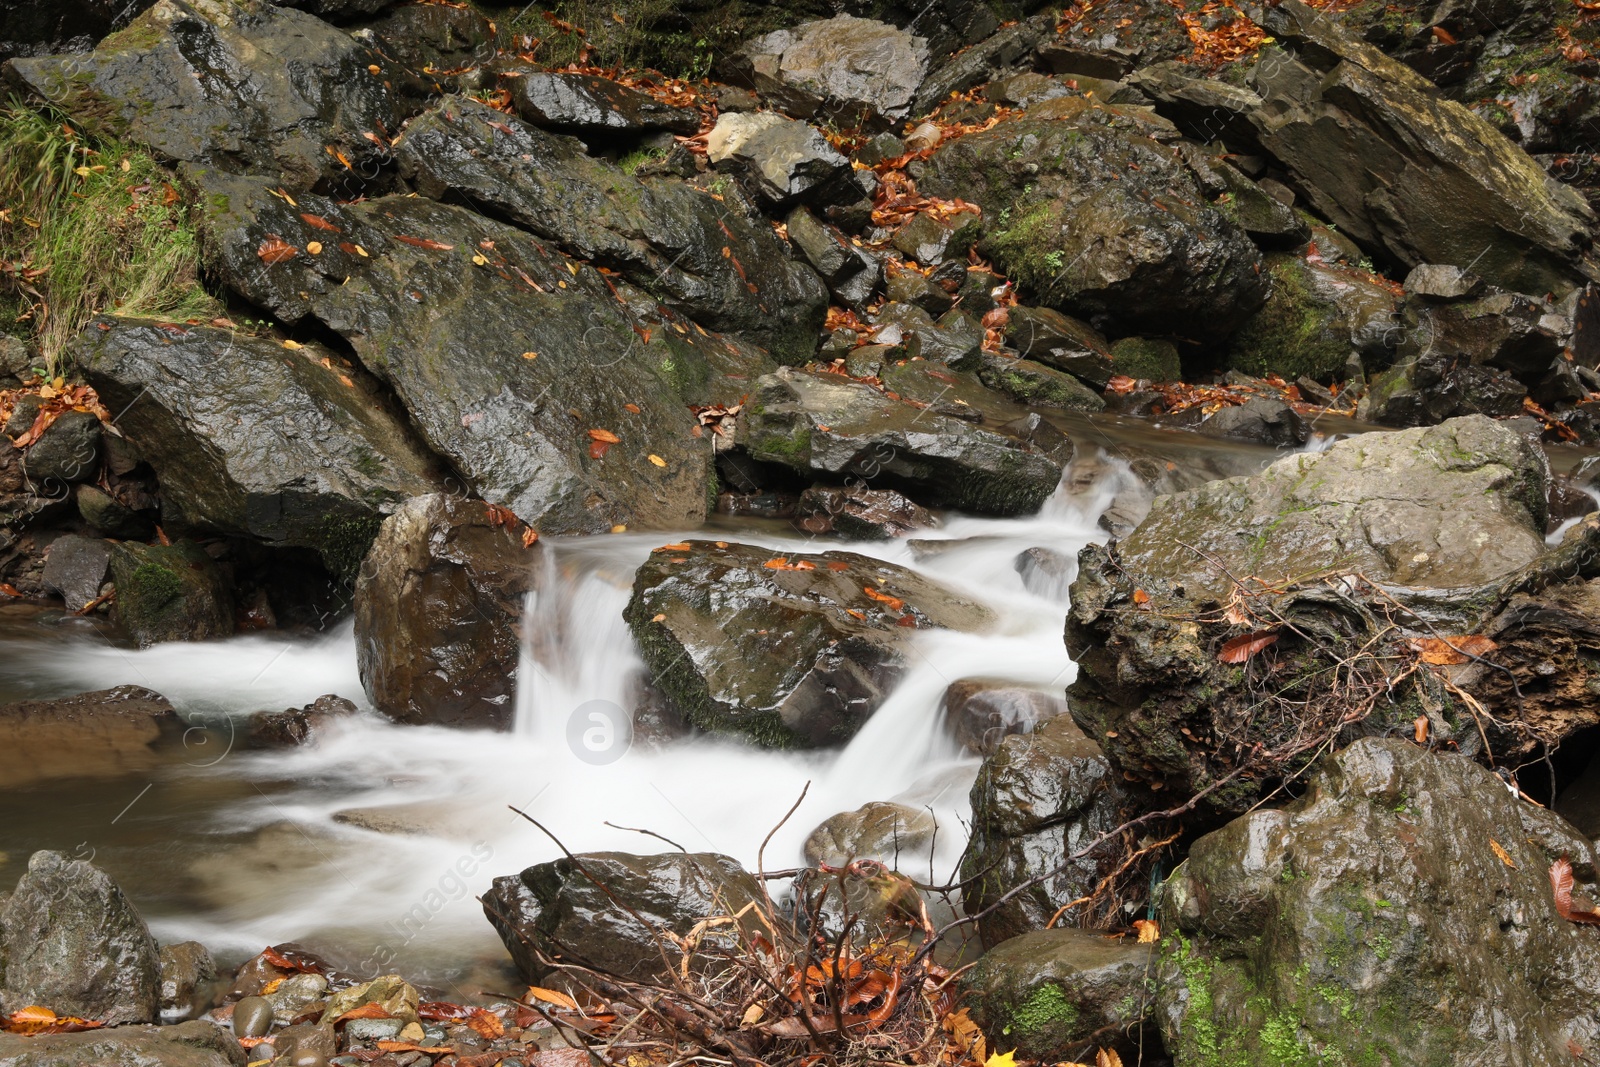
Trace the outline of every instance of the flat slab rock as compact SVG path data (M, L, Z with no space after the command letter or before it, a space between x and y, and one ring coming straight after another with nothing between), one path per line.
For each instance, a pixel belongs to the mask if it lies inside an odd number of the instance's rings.
M158 694L132 685L57 699L22 701L0 706L0 748L7 754L2 779L9 789L44 779L90 775L108 777L152 770L160 763L158 747L163 738L175 742L185 725L170 703Z
M905 642L920 628L934 627L978 632L993 623L993 613L906 569L846 551L779 556L770 549L725 542L690 541L656 550L639 570L625 616L656 683L696 725L708 730L740 733L770 747L820 746L844 743L878 709L904 671Z
M637 133L664 130L679 134L693 134L701 122L697 111L663 105L647 94L602 77L530 71L501 75L501 85L509 90L513 105L521 118L538 126L577 135Z
M792 29L778 30L747 43L729 62L729 75L757 90L765 99L794 117L808 119L821 115L839 121L841 126L866 122L882 125L905 118L928 70L928 42L910 32L882 22L842 14L830 19L805 23Z

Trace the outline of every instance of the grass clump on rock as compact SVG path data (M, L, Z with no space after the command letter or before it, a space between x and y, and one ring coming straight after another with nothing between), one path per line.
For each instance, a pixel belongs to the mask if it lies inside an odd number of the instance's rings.
M54 375L60 351L100 312L180 319L216 315L216 302L201 285L199 240L186 201L163 168L148 154L117 141L94 141L52 113L41 113L15 103L0 110L0 265L0 329L35 341L47 367Z

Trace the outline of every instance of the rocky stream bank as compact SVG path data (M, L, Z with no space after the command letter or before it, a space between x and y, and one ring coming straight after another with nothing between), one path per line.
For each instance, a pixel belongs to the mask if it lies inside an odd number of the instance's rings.
M1596 319L1600 21L1584 2L1530 0L1492 5L1115 0L681 5L360 0L21 0L0 13L0 623L52 628L102 685L43 685L28 645L0 633L0 783L19 817L0 853L0 1065L837 1065L1586 1063L1600 1047L1600 759L1600 319ZM364 948L315 941L314 897L280 933L268 881L327 860L321 819L379 843L394 866L472 841ZM188 681L241 647L272 650L347 649L340 691L265 708L248 685L197 700ZM96 782L182 788L227 812L191 839L151 823L97 857L75 841ZM491 847L459 793L530 806L522 787L560 762L563 797L638 847L576 850L519 807L538 846ZM726 793L688 848L607 808L649 784L641 752ZM155 868L170 882L249 888L200 941L154 937L130 871ZM463 898L504 946L488 972L407 975L401 951ZM451 761L463 747L532 754L505 779ZM789 780L805 783L748 842L728 837ZM363 745L381 728L407 760L372 772ZM172 651L192 657L163 693L142 669ZM242 849L247 804L273 820ZM377 783L340 792L356 763Z

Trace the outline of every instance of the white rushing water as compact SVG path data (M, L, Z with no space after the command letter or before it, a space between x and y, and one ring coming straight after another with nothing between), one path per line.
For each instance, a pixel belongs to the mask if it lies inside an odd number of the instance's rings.
M944 735L940 709L945 687L962 677L996 678L1060 693L1074 673L1061 641L1066 591L1045 598L1026 591L1014 566L1018 553L1039 545L1070 556L1100 533L1094 520L1132 476L1121 461L1096 458L1088 487L1072 474L1037 516L1006 520L951 516L917 553L907 541L843 545L768 528L716 534L789 552L849 548L920 572L995 609L1000 623L982 636L923 630L917 634L904 680L862 731L841 751L779 753L705 737L632 747L612 763L599 765L568 738L573 713L595 701L628 708L640 663L621 617L636 566L671 534L627 534L547 544L544 592L531 602L514 734L396 726L371 713L347 722L310 747L265 753L240 752L222 727L191 736L184 763L164 769L158 787L110 824L86 829L87 848L132 832L170 805L162 833L177 834L166 854L182 901L146 910L161 941L192 939L241 955L287 939L337 947L352 964L440 973L447 961L504 956L475 899L495 877L559 855L555 844L507 808L523 808L575 851L609 849L654 853L670 846L621 826L650 830L692 851L721 851L754 868L762 840L810 783L803 805L766 847L768 869L796 865L805 836L828 816L880 799L931 809L940 824L935 855L917 858L919 876L948 877L966 840L967 794L978 765ZM170 645L139 651L75 643L70 655L42 656L27 669L77 691L131 682L164 693L185 713L245 712L302 705L327 692L359 699L352 627L315 640L245 637L209 645Z

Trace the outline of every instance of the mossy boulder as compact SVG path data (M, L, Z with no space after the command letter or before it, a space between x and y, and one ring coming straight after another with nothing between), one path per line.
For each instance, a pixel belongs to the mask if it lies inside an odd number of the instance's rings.
M985 354L977 371L978 378L986 385L1027 405L1089 412L1103 410L1106 404L1101 397L1073 375L1030 360Z
M197 529L259 539L269 544L317 549L331 572L351 581L384 516L407 498L434 491L444 484L439 462L391 406L370 376L320 344L286 349L279 340L223 329L101 316L94 321L71 354L106 404L120 413L118 427L160 477L164 521L169 529Z
M1474 1062L1569 1063L1575 1048L1593 1048L1600 1036L1593 1005L1600 992L1600 943L1591 929L1558 915L1551 891L1551 864L1569 860L1582 898L1598 891L1592 842L1557 815L1521 800L1493 774L1463 757L1392 739L1368 738L1325 760L1305 795L1281 810L1257 810L1200 839L1160 893L1159 1021L1167 1049L1182 1067L1243 1063L1276 1065L1334 1063L1435 1067Z
M234 604L230 584L204 549L192 541L179 541L169 545L144 545L127 541L115 546L111 558L111 571L116 590L116 621L141 647L168 641L203 641L224 638L234 631Z
M1372 367L1381 366L1392 353L1403 331L1397 315L1400 299L1396 288L1365 272L1307 259L1297 254L1273 253L1266 260L1271 289L1265 304L1227 344L1227 366L1255 376L1275 375L1292 382L1303 376L1323 382L1344 378L1352 359Z
M625 617L654 682L696 726L709 731L738 734L769 747L826 746L845 743L878 708L905 671L906 645L919 629L934 627L977 632L993 623L990 611L898 566L846 552L776 556L770 549L724 542L690 541L656 550L638 571Z
M982 206L984 237L979 247L1016 281L1024 298L1122 333L1180 336L1208 342L1227 335L1260 306L1267 289L1259 274L1260 252L1237 224L1208 203L1193 172L1168 145L1178 137L1175 128L1145 111L1094 103L1083 97L1064 97L1036 106L1026 118L953 140L928 159L918 187L939 196L961 197Z
M1138 380L1157 382L1181 381L1183 373L1177 348L1171 341L1136 337L1121 338L1111 346L1110 353L1114 373Z
M1059 928L1024 934L988 950L962 982L972 1019L984 1030L991 1050L1015 1051L1017 1057L1046 1063L1092 1059L1096 1048L1110 1048L1130 1057L1142 1046L1141 1032L1154 1016L1155 945L1113 939L1098 931Z

